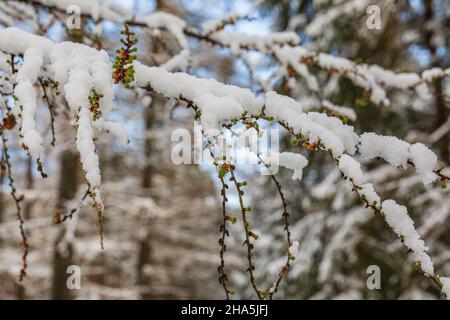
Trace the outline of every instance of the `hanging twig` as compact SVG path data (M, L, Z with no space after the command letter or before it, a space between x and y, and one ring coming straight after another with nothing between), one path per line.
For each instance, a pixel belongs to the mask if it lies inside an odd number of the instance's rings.
M18 196L13 177L10 159L5 132L2 131L1 134L3 146L3 160L6 165L7 169L7 173L9 180L10 194L14 201L16 208L16 215L19 222L19 227L22 240L23 247L22 262L22 266L19 277L19 280L21 283L26 275L27 267L27 258L29 250L29 246L24 226L24 220L22 216L20 202L24 199L23 195Z
M49 97L47 94L45 85L43 80L40 76L38 79L42 89L43 93L43 97L47 104L49 110L51 121L51 127L52 137L51 146L54 147L56 142L55 125L54 127L55 119L54 106Z
M244 193L241 189L242 183L238 182L235 175L235 167L231 164L229 170L231 175L230 180L235 184L236 190L238 194L239 202L241 213L242 220L245 233L245 240L243 245L246 245L247 249L247 253L248 269L246 270L249 274L250 281L253 288L257 295L260 300L262 299L261 291L257 287L255 278L254 274L255 266L253 262L253 252L254 246L251 242L250 237L256 240L260 237L257 234L250 230L250 225L247 218L247 213L252 209L244 206L243 197L242 197Z

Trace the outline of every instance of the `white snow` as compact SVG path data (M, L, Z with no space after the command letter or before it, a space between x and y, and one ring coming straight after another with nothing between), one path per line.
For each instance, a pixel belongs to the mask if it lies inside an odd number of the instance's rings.
M184 70L188 67L189 63L190 51L184 48L181 52L171 58L159 67L163 68L168 71L183 70Z
M360 141L359 152L363 159L371 159L375 158L380 157L384 159L392 165L396 167L406 165L409 157L409 144L395 137L391 136L381 136L374 133L365 133L360 136Z
M331 111L333 111L342 116L344 116L353 121L357 120L356 119L356 114L354 110L354 109L348 107L340 106L334 104L327 100L323 100L322 103L325 108Z
M76 144L78 150L80 154L82 166L86 174L86 179L93 188L100 186L101 179L99 165L99 160L97 155L95 151L95 146L93 140L94 135L92 126L91 121L91 116L89 110L84 105L78 114L79 118L78 123Z
M353 69L354 65L351 61L344 58L338 57L323 53L319 53L318 58L318 64L323 68L328 69L332 69L337 70L343 72Z
M202 94L208 93L217 97L227 97L236 101L242 107L243 111L247 111L250 114L258 114L262 111L263 102L254 95L250 90L230 85L223 84L214 79L201 79L185 73L170 73L163 69L155 67L148 67L138 62L134 62L134 66L136 73L136 86L144 87L149 84L154 90L167 97L176 98L183 97L192 101L197 100ZM220 112L227 113L227 110L218 110L215 112Z
M18 71L16 79L17 82L29 80L32 84L36 82L43 64L43 55L40 49L30 48L25 51L24 56L24 61L22 65Z
M428 184L433 182L437 179L437 175L432 171L436 169L437 161L437 156L429 149L425 145L418 143L412 145L395 137L389 136L381 136L374 133L364 133L360 138L360 142L359 151L363 159L371 159L379 157L384 159L392 165L396 167L401 166L406 167L409 159L414 165L417 173L421 178L424 184Z
M118 7L118 6L114 4L108 3L102 0L35 0L38 2L48 6L55 7L61 10L65 11L71 6L76 6L80 8L82 14L88 14L92 16L95 21L101 18L119 23L122 23L132 18L134 14L122 6Z
M18 99L18 102L22 108L21 117L21 129L22 141L30 154L34 159L38 159L43 150L42 143L42 138L36 129L35 115L37 106L36 103L36 93L33 87L29 81L20 81L15 88L14 93Z
M365 11L371 1L367 0L352 0L348 1L342 2L337 5L332 5L330 9L326 10L323 14L320 10L318 13L310 23L306 26L305 31L308 36L312 37L316 37L322 33L333 21L339 18L344 19L346 15L350 15L355 12Z
M120 124L107 121L105 119L113 108L114 92L111 79L112 67L108 54L104 50L99 51L85 45L69 42L64 42L56 44L45 38L31 34L16 28L0 29L0 48L7 48L9 52L16 54L24 53L24 62L18 71L16 79L18 82L14 92L22 109L21 131L22 141L33 158L38 158L42 150L42 139L36 129L35 116L37 104L36 92L33 86L40 75L50 78L58 82L60 89L63 93L73 114L78 116L76 144L87 180L94 189L100 185L100 173L98 157L95 152L94 137L94 127L88 99L92 88L104 96L100 99L100 107L102 114L95 127L113 132L123 142L127 141ZM46 68L46 73L41 72L42 67Z
M421 178L424 184L428 184L433 182L437 179L437 175L433 171L437 164L437 156L429 149L424 145L420 143L416 143L411 146L410 151L410 160L414 163L416 171Z
M272 92L266 93L266 107L265 111L268 116L273 116L276 120L286 122L293 129L295 133L300 134L313 144L321 142L326 150L330 150L334 156L341 156L346 149L350 153L354 153L354 150L357 137L353 132L353 128L349 126L345 126L340 120L334 117L330 117L325 114L312 112L308 113L301 113L300 105L294 100L290 98L285 98Z
M450 300L450 278L448 277L440 277L439 279L442 284L442 292L446 295L446 299L449 300Z
M241 17L239 13L233 12L232 12L228 14L227 15L224 19L210 20L202 24L203 33L206 34L210 34L218 31L222 28L223 28L225 24L232 24L236 21Z
M18 100L18 102L21 107L21 125L20 129L22 142L31 156L35 159L38 159L43 150L42 143L43 140L41 136L37 131L36 126L35 117L37 106L37 97L33 85L37 80L43 64L43 55L41 49L29 48L24 52L24 61L17 74L16 81L18 82L16 87L14 93Z
M420 263L422 271L428 276L434 276L434 267L429 256L427 255L428 248L415 229L413 220L409 216L407 212L407 207L399 205L393 200L385 200L382 204L382 210L387 222L398 236L402 238L406 246L413 251L415 261Z
M443 70L440 68L433 68L423 71L421 76L423 80L429 82L435 79L436 78L441 77L445 74Z
M362 184L364 179L363 176L360 163L350 156L349 156L345 154L340 157L339 162L339 167L341 171L346 177L352 181L357 185L358 185Z
M295 257L297 254L299 250L299 246L300 246L299 242L295 240L294 242L293 240L291 247L290 245L288 252L289 250L289 255Z
M104 118L100 118L91 124L96 128L109 132L110 132L125 146L128 142L128 138L125 130L122 124L117 122L113 122L102 119Z
M310 56L311 54L309 51L302 47L297 46L297 47L284 46L282 47L275 47L274 50L275 55L282 64L286 70L284 71L287 72L287 66L292 67L306 82L308 88L312 91L317 92L319 89L319 85L317 79L309 71L306 65L300 62L302 58Z
M142 18L142 21L147 24L148 27L153 28L160 28L167 29L171 33L172 33L177 40L182 49L187 49L188 47L187 41L183 31L186 26L185 21L171 14L164 12L154 12Z
M253 35L225 30L211 34L211 38L221 43L226 46L230 47L231 51L236 54L240 52L242 48L247 48L251 50L256 50L262 52L271 52L274 47L285 44L297 45L300 41L298 35L294 32L286 32L270 33L263 36Z
M196 105L198 105L202 112L201 123L204 130L207 131L211 129L220 129L220 125L223 120L230 119L235 119L240 118L244 110L240 104L232 98L228 97L218 97L210 93L205 93L193 99L193 100Z
M379 209L381 205L381 201L380 197L375 191L372 183L367 183L360 186L363 189L359 190L358 189L359 194L365 198L369 204L374 206Z
M311 119L329 130L340 139L344 147L344 151L352 155L356 152L356 147L358 140L358 135L354 132L354 128L352 126L346 125L339 119L335 117L329 116L326 113L310 112L306 115Z
M294 171L292 178L294 180L301 180L304 167L306 167L308 163L308 160L302 155L297 153L287 152L283 152L278 155L279 165L292 170Z
M266 99L265 103L266 111L272 115L275 119L280 120L285 119L283 118L289 117L291 111L300 114L303 112L301 104L295 100L290 97L283 95L278 94L273 91L269 91L271 92L266 93Z

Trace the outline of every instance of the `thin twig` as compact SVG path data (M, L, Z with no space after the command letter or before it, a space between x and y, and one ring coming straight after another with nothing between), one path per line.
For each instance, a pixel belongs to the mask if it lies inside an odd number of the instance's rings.
M51 119L51 128L52 136L51 147L55 147L56 140L55 129L54 122L55 124L55 119L54 106L49 97L47 94L45 85L43 80L40 76L38 79L42 89L43 93L43 97L47 104L49 111Z
M255 267L253 261L253 255L252 250L253 252L254 246L250 240L250 235L254 234L250 230L250 225L247 218L247 213L248 209L244 205L242 194L243 196L243 192L241 189L241 184L237 181L234 170L236 169L231 164L230 171L231 176L230 180L235 184L236 190L238 194L239 202L241 213L242 220L245 233L245 240L243 245L246 245L247 251L248 269L246 270L249 274L250 281L253 288L257 295L258 299L262 300L261 291L257 287L255 278L254 273Z
M53 218L53 221L57 224L64 222L69 219L72 219L75 214L79 212L82 206L85 199L89 196L91 189L90 185L88 183L88 188L79 202L76 208L71 209L69 212L63 215L57 213Z
M7 139L5 134L2 130L1 134L3 146L4 162L6 163L9 181L10 193L14 201L16 208L16 215L19 222L19 227L22 240L23 247L22 262L22 266L19 277L19 280L21 283L26 275L27 265L27 258L29 250L29 246L24 226L24 220L22 216L20 203L23 199L23 197L17 195L17 192L12 174L12 168L7 143Z

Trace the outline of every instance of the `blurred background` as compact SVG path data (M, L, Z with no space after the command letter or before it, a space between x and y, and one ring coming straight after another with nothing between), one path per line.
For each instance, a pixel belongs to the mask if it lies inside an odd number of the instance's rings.
M70 116L61 97L52 96L56 115L56 147L46 149L44 165L49 178L43 180L20 146L16 133L8 133L13 166L12 173L20 194L25 196L22 205L30 246L28 274L23 283L18 282L22 247L14 203L10 198L7 175L2 171L0 178L0 299L223 299L224 293L218 280L219 250L218 242L221 217L220 192L214 168L210 166L174 165L170 159L172 131L177 128L193 129L193 113L161 97L137 90L133 91L116 86L117 108L111 117L125 125L131 143L124 147L107 135L100 135L96 143L101 162L103 195L105 204L105 250L100 249L96 212L85 204L72 219L60 224L53 223L54 216L77 208L87 188L74 144L74 128L68 125ZM304 150L301 146L292 146L290 139L282 137L282 149L303 153L309 160L302 182L291 180L291 173L280 170L278 177L285 193L291 218L292 238L300 242L300 250L275 299L438 299L439 291L415 270L406 250L382 220L363 207L342 179L327 155ZM140 16L159 10L179 16L190 26L200 28L205 21L225 18L231 11L247 17L225 28L255 36L277 31L293 31L299 35L303 45L312 50L335 54L357 62L377 64L389 70L418 72L435 67L450 68L450 4L448 0L368 0L226 1L126 0L109 2L125 7ZM414 92L389 90L390 108L373 104L366 92L348 80L324 73L312 67L310 71L320 80L322 95L335 104L351 107L358 117L351 123L359 134L366 131L396 136L410 142L422 142L434 150L446 167L450 165L450 78L437 79L431 85L432 101L420 101ZM450 275L450 192L439 185L423 186L411 169L405 170L375 160L364 163L367 174L383 198L392 198L407 206L416 226L430 248L430 252L440 273ZM285 250L281 203L270 177L257 174L253 168L246 168L238 174L249 183L245 198L252 208L252 219L261 239L255 242L257 283L269 288L285 260L282 254ZM59 41L70 40L105 49L112 55L120 47L121 25L83 17L82 30L69 32L65 27L65 15L18 1L0 1L0 28L14 26ZM230 52L189 38L192 53L188 73L250 88L255 92L264 92L264 82L272 78L280 65L271 56L251 51L236 56ZM232 225L226 259L226 268L235 298L255 298L246 273L246 254L242 245L242 225ZM133 27L138 39L138 60L148 65L161 65L180 49L171 33ZM307 108L318 100L300 77L287 83L287 79L272 79L271 88L295 98ZM381 14L381 30L366 29L367 6L377 3ZM366 285L369 265L378 265L381 270L381 290L369 290ZM66 284L70 264L81 268L81 290L69 290ZM52 139L48 109L39 108L39 131L45 133L47 146ZM240 213L231 200L231 212Z

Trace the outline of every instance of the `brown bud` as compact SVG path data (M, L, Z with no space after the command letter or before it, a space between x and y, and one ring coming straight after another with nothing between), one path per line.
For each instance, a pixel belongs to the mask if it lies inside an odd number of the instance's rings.
M16 119L14 115L10 115L4 118L2 122L3 122L2 126L6 129L10 129L9 130L15 127L16 123Z
M119 57L123 59L124 58L126 57L128 53L126 52L128 51L123 50L119 53Z

